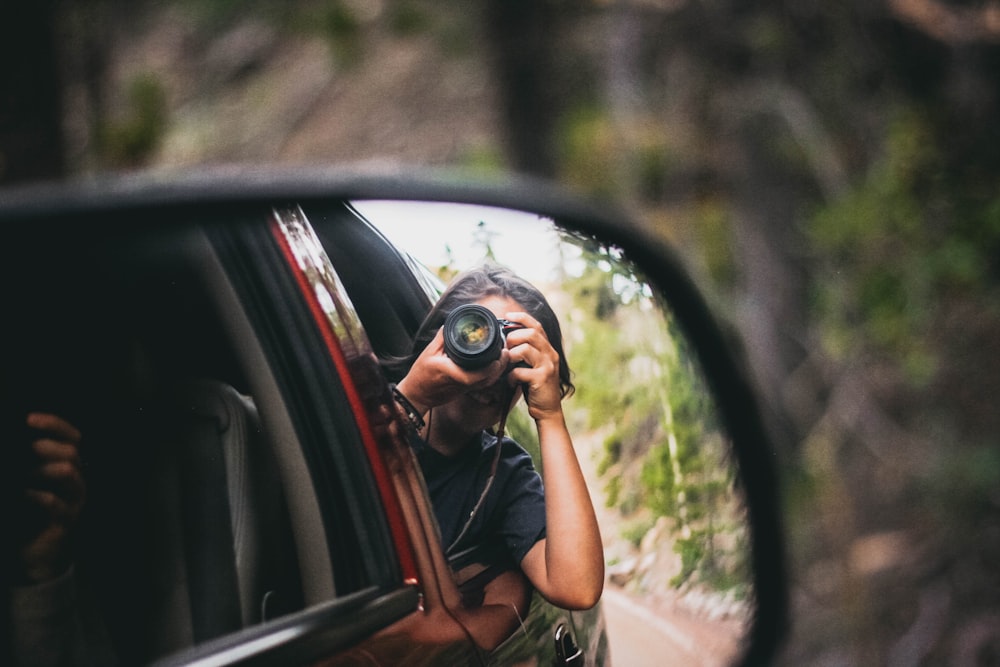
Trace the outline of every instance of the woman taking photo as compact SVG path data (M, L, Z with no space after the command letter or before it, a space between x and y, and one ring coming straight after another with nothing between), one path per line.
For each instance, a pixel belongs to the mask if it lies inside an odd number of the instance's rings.
M570 610L594 607L602 594L604 577L603 550L595 513L562 411L562 399L573 391L558 320L540 291L504 267L488 264L458 275L429 313L416 334L412 356L390 366L398 409L411 427L411 442L422 469L440 528L442 543L449 557L476 546L520 568L535 589L552 604ZM443 326L452 310L474 303L491 313L504 334L495 358L476 368L448 347ZM523 397L536 427L541 451L541 476L535 469L529 453L502 432L508 410Z

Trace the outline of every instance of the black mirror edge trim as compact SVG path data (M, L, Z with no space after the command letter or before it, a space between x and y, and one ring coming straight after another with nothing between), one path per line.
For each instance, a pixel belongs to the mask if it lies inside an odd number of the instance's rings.
M416 199L470 203L490 202L494 205L524 210L524 202L549 202L559 210L595 213L593 206L582 205L583 199L537 179L507 173L474 177L462 170L367 162L320 166L236 165L102 174L63 181L41 182L0 188L0 218L15 217L20 219L49 216L71 211L100 213L156 206L179 207L296 201L341 197L347 199Z
M24 220L70 213L108 214L136 209L159 209L264 204L293 200L299 203L329 198L449 201L520 209L579 224L578 231L594 235L621 248L663 293L692 341L734 440L734 448L748 500L757 611L740 665L766 664L773 659L786 632L788 597L783 533L780 522L777 471L772 459L776 455L761 414L749 369L733 348L678 255L666 242L609 202L597 202L558 183L509 173L474 177L465 171L392 163L351 163L316 167L226 166L180 171L159 171L102 176L70 182L29 185L0 191L0 224L6 219Z

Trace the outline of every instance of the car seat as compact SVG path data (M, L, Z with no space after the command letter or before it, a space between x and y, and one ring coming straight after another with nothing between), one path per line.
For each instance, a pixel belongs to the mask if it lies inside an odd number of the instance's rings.
M161 609L150 621L152 655L160 655L262 622L301 606L301 587L285 502L271 454L263 437L254 401L223 382L202 379L187 382L174 392L171 409L175 422L165 445L160 449L152 494L152 510L161 526L152 537L151 566L156 603Z

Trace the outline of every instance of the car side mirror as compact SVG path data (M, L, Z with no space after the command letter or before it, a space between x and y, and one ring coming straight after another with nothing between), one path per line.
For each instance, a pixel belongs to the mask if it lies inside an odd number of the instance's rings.
M161 227L221 219L220 225L236 226L246 210L256 215L283 206L294 207L318 223L333 206L388 240L420 284L407 301L429 307L441 285L456 271L487 257L513 268L544 291L559 313L577 392L566 404L579 454L590 470L593 502L602 509L611 585L639 589L666 586L680 597L721 600L736 617L733 657L741 664L761 664L773 658L786 623L786 578L773 446L764 427L753 386L741 356L672 247L651 229L611 205L587 200L550 183L514 178L478 182L439 171L300 170L229 169L167 178L148 176L0 192L0 218L31 242L32 257L44 257L43 237L26 222L62 217L102 221L108 217L132 230L152 216ZM378 275L363 257L347 254L332 263L355 264L354 284L346 286L351 300L363 301L364 290L379 287ZM422 313L417 309L399 322L404 334L370 341L376 352L401 353ZM531 434L524 417L512 417L508 427L530 449Z

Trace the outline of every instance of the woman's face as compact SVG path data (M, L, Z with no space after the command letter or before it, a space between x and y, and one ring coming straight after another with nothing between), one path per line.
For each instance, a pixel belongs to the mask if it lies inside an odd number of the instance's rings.
M505 374L492 386L465 394L435 410L434 419L443 418L471 435L498 423L503 410L508 407L506 397L510 395L510 387ZM508 297L498 296L487 296L475 302L490 310L499 318L504 318L508 313L525 310L519 303ZM509 405L513 405L520 396L520 389L516 390Z

